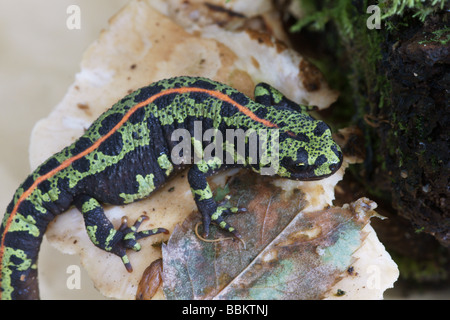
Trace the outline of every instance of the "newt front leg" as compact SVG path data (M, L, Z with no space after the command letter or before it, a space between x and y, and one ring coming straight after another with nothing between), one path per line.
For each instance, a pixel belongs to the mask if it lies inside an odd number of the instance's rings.
M206 238L209 233L209 227L212 222L217 224L220 228L233 234L236 238L240 239L241 237L237 230L228 224L224 219L225 215L240 212L246 212L245 208L227 207L221 204L218 205L213 198L213 193L206 179L210 175L214 174L221 167L216 164L209 164L202 160L198 164L194 164L189 170L188 175L188 180L196 203L199 210L202 215L203 225L203 237Z

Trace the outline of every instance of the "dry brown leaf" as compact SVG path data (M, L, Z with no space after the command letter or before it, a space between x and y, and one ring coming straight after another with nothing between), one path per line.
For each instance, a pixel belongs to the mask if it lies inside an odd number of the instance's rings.
M153 298L162 283L162 259L157 259L151 263L149 267L146 268L139 283L136 295L136 300L149 300Z
M362 230L373 214L371 200L361 200L345 209L336 207L314 212L302 212L306 204L304 195L298 190L287 196L281 189L271 184L270 179L244 171L233 178L229 185L230 205L248 208L247 213L230 216L227 221L244 235L245 246L239 241L203 242L194 232L195 226L201 220L199 214L194 213L180 226L176 227L167 245L163 245L163 263L164 293L168 299L322 299L354 261L353 254L361 245L366 235ZM221 230L213 229L210 236L221 238L225 236Z

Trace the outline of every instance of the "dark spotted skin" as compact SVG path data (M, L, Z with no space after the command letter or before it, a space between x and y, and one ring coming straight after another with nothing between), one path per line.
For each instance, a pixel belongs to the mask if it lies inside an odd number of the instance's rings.
M123 98L97 119L77 141L51 157L33 172L16 191L13 199L7 208L0 228L1 240L0 246L1 290L1 299L34 299L39 297L37 277L37 260L40 244L48 224L53 218L73 205L77 207L83 215L87 232L95 245L120 257L128 271L132 270L125 249L140 250L137 239L168 231L162 228L142 231L136 231L144 216L129 228L125 223L117 231L104 214L102 204L122 205L145 198L160 187L172 176L185 168L187 163L193 162L188 173L188 178L196 204L203 217L204 229L207 235L211 221L238 237L237 231L223 220L224 214L236 212L238 208L227 208L215 203L206 177L226 167L237 166L247 167L260 174L266 165L260 156L252 157L239 155L238 149L226 150L234 162L226 165L218 160L220 150L212 158L195 161L195 152L204 152L210 143L196 138L196 126L201 125L201 134L215 128L225 136L226 129L279 130L279 165L274 175L299 180L319 179L333 174L341 165L342 155L338 145L332 140L330 129L325 123L315 120L307 113L308 107L298 105L283 96L280 92L266 84L260 84L255 87L255 101L226 85L203 78L191 77L179 77L159 81L138 90ZM193 149L192 154L176 153L180 141L171 136L180 128L195 138L188 143ZM184 162L174 161L172 153L185 157ZM246 143L245 152L249 151L250 143ZM226 152L222 150L221 159L225 159Z

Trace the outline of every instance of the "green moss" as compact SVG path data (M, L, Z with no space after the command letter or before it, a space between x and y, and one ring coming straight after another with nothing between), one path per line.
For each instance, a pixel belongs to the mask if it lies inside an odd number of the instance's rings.
M352 19L350 13L352 5L350 1L343 0L339 1L331 0L324 0L321 8L318 7L318 2L313 0L304 0L298 2L305 14L303 19L301 19L291 27L291 31L294 32L300 31L303 27L307 26L313 30L317 31L321 31L329 21L333 21L339 24L339 29L343 34L345 36L353 38L353 31L354 27L352 24Z
M423 232L424 232L425 228L423 227L419 227L421 228L416 228L414 232L417 234L419 234Z
M376 161L376 167L386 168L385 158L381 157L376 158L377 152L381 146L390 146L390 142L380 141L374 128L383 123L395 124L396 130L392 130L392 139L396 138L408 129L404 124L395 122L395 114L385 108L391 108L392 87L384 72L380 72L381 65L383 58L383 46L389 37L389 43L395 43L394 35L412 23L416 24L423 22L428 15L445 7L445 0L383 0L377 1L381 15L381 29L367 29L367 20L373 13L367 13L367 9L374 1L363 0L359 1L343 0L297 0L303 17L292 26L291 31L296 32L307 31L323 37L329 53L336 55L331 58L326 55L312 61L322 71L330 85L341 92L339 99L335 105L330 123L340 122L339 126L343 127L352 124L357 124L363 129L367 150L372 150L374 158L367 161ZM429 34L428 42L448 43L450 36L449 27ZM381 114L391 114L394 119L377 118ZM393 156L398 152L396 148L388 151ZM424 131L418 122L418 132Z
M411 127L395 113L395 109L392 105L392 85L383 71L384 56L387 52L387 46L395 45L398 35L414 26L419 26L431 14L444 8L446 0L381 0L376 2L367 0L354 1L350 0L297 0L302 12L302 18L291 27L291 31L312 35L325 50L310 60L321 70L331 87L341 92L340 97L334 105L327 121L337 128L357 124L363 131L367 153L366 163L364 165L365 176L359 176L360 168L356 166L349 167L355 179L366 185L369 195L379 196L389 202L389 193L370 184L371 168L381 168L387 179L391 179L388 174L389 161L397 159L395 166L405 165L408 161L401 153L396 142L413 128L421 138L427 136L421 118ZM450 28L446 27L425 35L424 45L429 43L448 44L450 39ZM381 29L368 29L366 20L374 13L367 13L368 6L375 3L380 7ZM380 128L387 128L388 124L391 133L381 141L379 135Z
M445 281L448 277L448 272L446 269L446 262L437 260L418 260L402 255L398 255L394 253L390 253L397 264L400 272L401 277L405 280L420 283L424 283L430 281L438 282Z
M431 0L427 1L421 0L380 0L379 3L380 8L384 13L381 17L381 19L385 19L396 15L401 16L405 13L406 9L413 11L413 17L418 18L422 23L429 14L433 13L436 9L443 10L446 0Z
M435 43L439 43L443 45L446 45L450 40L450 27L445 27L445 28L432 32L432 37L428 39L421 41L417 42L420 44L427 44L435 42Z
M368 29L366 25L369 15L366 11L370 1L365 0L359 2L359 7L355 6L351 0L326 0L320 1L306 0L298 1L304 17L291 27L291 31L298 32L304 28L315 31L324 31L328 25L326 32L328 46L333 48L338 56L336 60L320 62L313 61L323 73L332 86L340 90L347 107L340 110L351 110L350 104L369 106L368 110L357 108L356 118L361 119L375 107L384 107L390 94L390 86L384 75L377 73L378 64L382 57L380 45L384 38L382 32L376 29ZM380 99L368 102L368 96L379 95ZM336 69L336 61L340 62L344 61L347 65L340 63ZM355 96L350 100L346 100L346 96Z

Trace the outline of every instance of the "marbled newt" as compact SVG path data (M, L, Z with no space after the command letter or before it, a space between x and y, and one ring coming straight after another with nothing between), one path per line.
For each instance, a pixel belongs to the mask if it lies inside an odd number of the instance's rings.
M51 157L30 174L17 190L5 213L0 229L0 294L2 299L38 299L37 260L42 238L50 221L74 205L82 213L88 235L96 246L121 258L128 271L132 269L125 249L140 250L138 239L168 230L161 228L142 231L136 231L145 217L141 216L132 227L124 223L116 230L104 214L102 204L122 205L143 199L162 186L169 178L189 165L188 180L197 206L202 216L205 237L211 221L240 238L239 232L224 221L224 216L239 210L215 202L206 178L221 169L231 167L247 167L260 174L268 165L267 157L277 155L278 165L274 175L299 180L316 180L330 175L338 170L342 162L342 152L332 138L330 128L323 122L309 116L310 107L296 104L268 84L260 83L255 87L254 100L227 85L199 77L177 77L159 81L137 90L121 99L95 121L78 140ZM276 144L267 147L264 152L251 153L256 146L262 146L264 138L259 133L265 130L277 134ZM223 139L228 130L245 130L244 147L239 150L238 142ZM194 150L179 148L182 134L189 135L188 145ZM216 141L208 159L202 156L211 141ZM210 129L210 142L197 137ZM247 134L250 129L257 133L255 141ZM179 138L173 138L176 131Z

